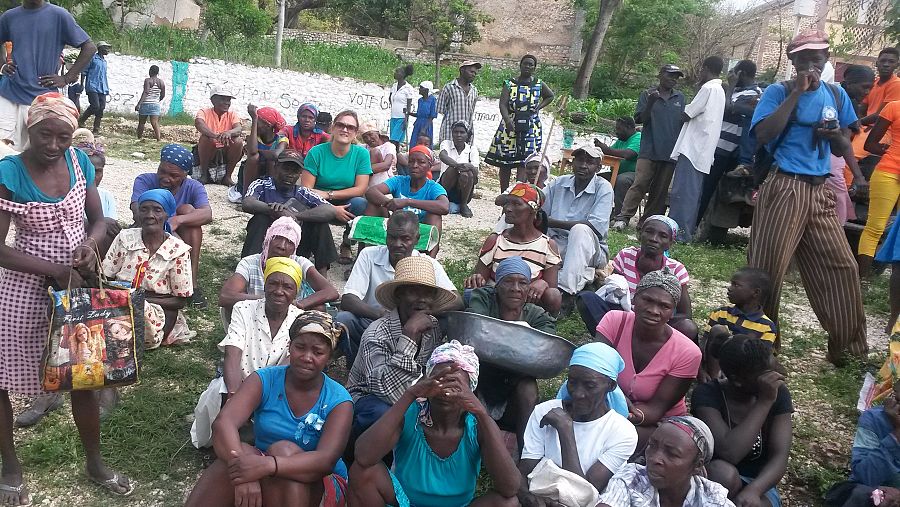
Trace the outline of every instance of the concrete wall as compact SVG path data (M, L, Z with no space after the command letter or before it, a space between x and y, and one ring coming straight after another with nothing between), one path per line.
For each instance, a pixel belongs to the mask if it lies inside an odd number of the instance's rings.
M151 25L168 25L186 29L198 29L200 25L200 20L202 8L193 0L152 0L144 10L144 13L131 13L126 16L126 26L137 27ZM119 17L119 11L117 7L111 9L114 22L118 23ZM114 0L103 0L103 4L108 8L113 5Z
M386 126L389 116L388 89L377 84L319 74L303 73L277 69L253 67L207 59L197 59L189 63L186 89L182 103L183 110L192 115L200 108L210 107L208 92L212 85L228 85L236 96L231 107L243 118L248 118L246 111L248 103L277 108L291 124L296 121L296 110L302 102L313 102L323 110L334 114L345 109L355 109L363 121L370 118ZM169 110L172 91L172 66L169 62L124 55L110 54L108 58L110 93L107 109L124 114L133 114L149 66L156 63L160 68L160 77L167 83L167 93L162 105L164 113ZM477 103L474 122L475 144L483 154L487 151L500 121L497 99L482 99ZM548 152L551 160L559 160L562 138L562 128L557 125ZM550 115L542 114L546 137L551 121ZM441 117L433 123L437 137ZM587 138L577 138L576 145L585 142Z

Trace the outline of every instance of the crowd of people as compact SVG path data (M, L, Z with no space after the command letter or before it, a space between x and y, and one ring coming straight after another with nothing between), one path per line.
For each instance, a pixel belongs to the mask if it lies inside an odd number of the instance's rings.
M553 102L554 92L536 76L537 58L523 56L517 77L504 81L498 130L483 161L500 169L501 192L494 200L501 218L478 252L473 273L457 288L437 258L443 217L454 211L467 218L482 158L472 143L478 61L463 61L458 76L435 95L428 81L413 89L409 64L395 70L388 129L347 110L331 116L309 102L300 106L293 126L274 108L249 105L250 127L247 138L227 88L212 87L209 107L196 112L197 146L165 145L156 170L134 179L130 219L119 220L111 194L99 188L106 159L102 144L94 140L72 146L73 134L92 115L98 130L104 107L106 43L93 44L65 9L35 0L0 15L0 41L14 41L13 57L0 70L0 136L25 149L0 161L0 237L15 229L14 241L0 250L0 505L31 505L15 444L9 391L34 397L15 425L33 425L62 402L59 393L44 393L38 372L49 324L45 313L48 288L87 287L100 275L144 291L144 348L178 346L196 337L183 309L209 304L198 282L204 226L214 221L205 184L222 183L250 217L240 261L217 295L226 334L220 343L222 370L198 399L190 437L196 448L213 448L213 459L187 497L187 505L268 505L781 506L778 485L785 475L792 443L792 402L779 352L778 306L785 271L795 261L815 313L828 335L828 359L836 364L868 353L860 283L874 261L900 263L900 226L894 225L879 251L878 243L896 204L900 154L885 136L900 136L900 51L886 47L878 57L877 70L848 66L840 87L821 78L829 56L825 33L804 30L786 48L797 77L760 89L752 62L740 61L722 82L725 61L717 56L703 60L697 91L689 104L677 84L684 73L672 63L660 67L659 83L641 94L635 116L618 119L614 145L597 142L573 150L572 175L551 176L538 112ZM689 241L728 181L750 178L758 184L747 265L731 277L727 302L697 323L691 302L689 267L669 255L676 243ZM446 312L463 311L497 319L508 333L491 339L514 341L522 326L555 335L558 318L576 310L591 338L573 352L557 395L543 400L536 377L481 360L479 350L448 337L439 320ZM881 405L863 413L854 443L850 478L829 490L829 505L900 505L900 386ZM99 392L72 390L72 412L84 450L88 478L115 496L132 494L136 481L107 467L100 452L100 415L115 409L119 393L106 388ZM856 260L837 217L838 195L863 196L871 180L871 210ZM152 66L137 109L140 136L149 117L155 137L165 86ZM626 228L646 196L636 244L610 253L608 228ZM75 83L84 70L90 106L84 111L56 90ZM604 155L622 159L615 187L600 174ZM59 54L64 44L82 48L75 63L59 74ZM900 310L900 270L891 272L892 327ZM326 276L335 263L349 266L342 294ZM329 364L342 355L348 369L345 383L329 377ZM355 232L368 219L381 238L356 241ZM444 114L436 143L431 137L436 114ZM345 229L336 245L331 226Z

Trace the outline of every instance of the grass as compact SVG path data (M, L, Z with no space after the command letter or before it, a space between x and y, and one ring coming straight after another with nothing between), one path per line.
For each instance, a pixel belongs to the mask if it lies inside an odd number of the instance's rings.
M108 465L139 482L139 486L132 497L121 499L102 494L84 478L82 449L70 415L67 410L60 410L50 415L35 428L16 431L20 454L31 480L31 490L37 502L58 497L56 490L71 487L70 481L61 478L76 478L88 496L97 498L91 505L133 505L142 500L154 505L178 505L181 501L181 491L192 484L201 467L200 456L190 444L188 415L192 413L199 396L215 373L214 364L221 357L215 345L224 336L213 291L207 290L210 303L206 310L188 309L187 317L193 328L199 332L194 342L186 346L153 350L145 354L139 383L121 390L122 402L102 424L102 449ZM238 257L205 250L199 282L203 287L220 287L224 279L232 273ZM155 497L161 491L165 492L163 501ZM75 500L71 505L84 505L88 503Z

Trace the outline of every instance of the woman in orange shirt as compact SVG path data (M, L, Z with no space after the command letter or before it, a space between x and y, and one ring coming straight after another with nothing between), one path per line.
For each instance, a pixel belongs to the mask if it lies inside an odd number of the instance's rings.
M881 143L883 136L889 132L892 139L900 140L900 101L895 101L887 104L882 110L867 138L865 145L866 151L882 157L870 178L870 192L867 222L859 243L858 256L860 276L868 276L875 252L889 218L900 202L900 142L894 142L889 145Z

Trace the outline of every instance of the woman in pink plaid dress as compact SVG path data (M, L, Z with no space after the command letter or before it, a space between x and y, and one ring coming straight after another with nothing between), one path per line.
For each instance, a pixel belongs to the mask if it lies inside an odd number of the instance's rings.
M85 153L70 148L72 134L77 127L77 111L73 103L58 93L52 92L36 97L29 110L27 124L31 144L19 155L6 157L0 163L0 265L0 319L0 487L0 505L30 505L30 496L23 482L22 470L13 441L12 410L8 391L28 395L42 394L39 367L43 346L49 331L47 286L51 284L61 288L82 286L83 281L79 272L97 271L96 244L104 239L106 231L98 192L94 184L94 169ZM135 489L129 479L108 469L100 455L99 408L95 393L91 391L72 391L71 396L73 416L86 454L86 471L89 478L115 494L126 495ZM4 245L12 221L16 231L13 247Z

